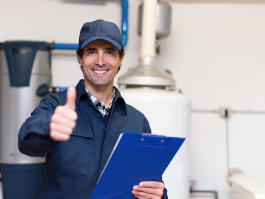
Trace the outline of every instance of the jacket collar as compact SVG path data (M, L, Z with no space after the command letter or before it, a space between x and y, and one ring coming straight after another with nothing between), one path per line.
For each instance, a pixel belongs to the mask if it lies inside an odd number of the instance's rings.
M85 89L83 82L83 80L81 79L76 86L76 104L78 104L80 100L80 99L83 95L88 96Z
M83 83L83 79L81 79L76 86L76 104L78 104L82 96L85 95L85 97L89 97L88 96ZM113 87L115 90L115 96L113 100L113 103L119 102L122 106L126 112L127 115L127 110L125 101L121 95L118 89L114 86Z
M127 110L125 101L123 97L121 95L118 89L114 86L112 87L116 90L115 91L114 103L119 102L122 106L126 112L127 115Z

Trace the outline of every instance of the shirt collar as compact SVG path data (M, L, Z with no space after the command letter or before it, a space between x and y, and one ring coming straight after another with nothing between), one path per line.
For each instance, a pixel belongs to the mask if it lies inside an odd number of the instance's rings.
M82 96L85 95L87 98L88 96L83 83L83 79L81 79L76 86L76 104L78 104ZM118 89L114 86L113 87L115 90L115 96L113 100L113 103L116 103L118 101L122 106L125 110L127 114L127 110L126 106L125 101L121 95Z
M105 104L104 103L100 101L96 98L85 88L86 91L90 98L94 104L97 102L98 102L102 105L101 106L105 107ZM113 100L115 96L115 90L113 87L113 95L109 106L110 108L113 102Z

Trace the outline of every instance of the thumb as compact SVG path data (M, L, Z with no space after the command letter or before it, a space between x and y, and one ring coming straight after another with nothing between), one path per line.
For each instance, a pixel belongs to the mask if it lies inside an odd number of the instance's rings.
M69 87L67 90L67 100L65 106L66 106L71 109L74 110L75 110L76 93L76 89L73 87Z

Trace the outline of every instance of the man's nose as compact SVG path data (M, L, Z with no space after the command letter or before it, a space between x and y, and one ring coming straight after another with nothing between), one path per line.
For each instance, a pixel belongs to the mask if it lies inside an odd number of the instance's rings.
M99 53L99 54L95 63L97 65L102 66L107 63L105 62L103 54Z

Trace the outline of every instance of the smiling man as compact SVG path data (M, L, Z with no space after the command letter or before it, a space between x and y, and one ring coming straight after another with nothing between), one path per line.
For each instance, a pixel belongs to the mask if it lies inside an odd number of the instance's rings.
M115 144L120 133L128 131L152 133L147 120L143 114L125 102L117 88L113 86L114 79L120 68L124 55L124 51L120 32L118 27L113 23L101 20L95 20L97 21L85 23L80 31L79 42L79 48L77 51L77 57L84 75L84 79L79 81L76 88L70 88L66 91L56 94L50 94L43 98L39 104L22 126L19 135L19 148L21 152L27 155L45 157L46 161L44 180L40 197L42 199L76 199L88 199L94 188ZM132 192L136 198L143 199L154 199L167 198L166 190L162 182L142 182L138 185L134 186Z

